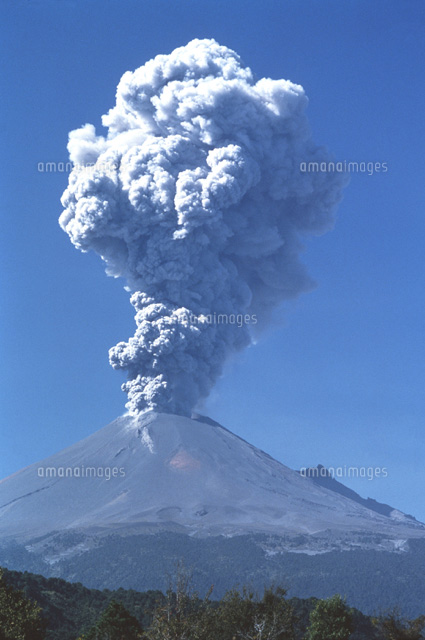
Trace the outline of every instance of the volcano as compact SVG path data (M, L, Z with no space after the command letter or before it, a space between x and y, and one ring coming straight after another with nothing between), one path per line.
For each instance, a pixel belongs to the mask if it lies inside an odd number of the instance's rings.
M136 418L129 416L121 417L87 438L39 463L31 465L0 482L0 535L3 540L26 541L52 533L74 531L101 534L118 531L122 535L138 532L177 531L199 537L222 535L233 536L254 533L266 533L287 537L305 535L307 539L331 533L335 539L358 541L359 536L372 536L378 548L384 539L387 546L396 548L408 539L425 537L425 525L393 508L379 509L379 502L363 500L352 491L341 491L341 483L320 483L289 468L212 420L200 416L186 417L149 411Z
M389 608L402 603L405 614L420 615L425 595L425 525L396 509L359 496L318 467L319 473L308 477L284 465L210 419L197 415L189 417L148 411L136 417L123 416L87 438L39 463L33 464L0 482L0 565L13 569L64 578L97 589L166 589L177 564L182 562L193 572L195 588L205 595L213 584L217 598L237 584L249 584L260 590L267 584L281 584L297 597L327 597L336 593L345 593L351 605L371 613L378 607ZM413 599L406 604L405 587L412 584Z

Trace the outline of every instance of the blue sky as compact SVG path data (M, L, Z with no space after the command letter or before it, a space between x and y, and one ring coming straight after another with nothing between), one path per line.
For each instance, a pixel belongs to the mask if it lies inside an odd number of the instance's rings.
M258 0L211 1L207 0L1 0L2 170L0 177L2 216L0 287L2 292L1 337L1 478L92 433L122 413L126 399L119 386L124 379L108 365L108 348L134 333L133 311L121 281L106 278L99 258L77 252L56 221L61 212L59 198L67 183L66 173L38 173L38 162L66 162L67 132L89 121L101 130L100 116L113 106L117 82L125 70L133 70L158 53L166 53L196 37L211 37L236 50L257 75L289 79L304 86L310 101L308 113L315 141L328 146L339 160L388 163L388 173L353 175L341 206L334 232L307 241L304 259L319 287L288 307L257 343L230 364L202 411L293 468L321 463L328 466L386 467L389 476L373 480L343 480L362 494L387 502L424 520L425 399L424 262L424 51L425 5L422 1Z

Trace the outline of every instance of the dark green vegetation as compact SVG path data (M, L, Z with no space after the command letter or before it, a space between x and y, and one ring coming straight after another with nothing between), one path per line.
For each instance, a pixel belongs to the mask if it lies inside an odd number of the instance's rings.
M201 600L191 587L191 581L181 568L165 595L160 592L141 593L120 589L113 592L88 589L78 583L71 584L59 579L47 579L38 575L5 571L0 581L0 640L148 640L420 640L424 638L423 632L425 617L414 620L404 620L394 612L373 620L350 608L339 595L325 600L288 598L283 588L265 588L259 598L250 588L232 589L219 601L211 600L212 590Z
M165 597L159 592L152 591L141 593L130 590L119 589L115 591L101 591L89 589L78 583L69 583L61 579L53 578L47 579L42 576L29 573L11 572L4 570L4 583L16 590L21 590L26 598L36 603L42 610L43 616L47 623L47 640L74 640L81 631L87 630L98 621L101 615L110 603L114 601L121 603L144 627L150 623L151 613ZM27 640L35 640L37 638L29 636Z
M45 637L45 630L46 626L41 614L41 608L37 606L34 602L24 597L23 594L12 587L3 578L3 571L0 569L0 640L43 640Z
M122 604L113 600L109 604L98 620L83 637L87 640L99 640L102 638L109 640L112 638L123 638L123 640L138 640L142 637L143 631L141 625L135 616L132 616Z
M91 551L63 557L53 564L45 563L43 556L59 554L87 540L83 535L73 533L57 535L47 543L43 540L34 543L35 552L30 552L18 545L0 550L0 564L13 569L23 569L49 576L57 576L72 581L79 581L91 588L101 589L121 587L141 591L152 589L165 591L168 585L166 577L181 558L187 567L193 567L193 585L203 597L214 583L214 598L220 598L237 582L250 585L260 593L265 585L278 584L288 590L288 596L328 598L339 592L353 606L370 615L398 606L403 615L413 618L425 611L425 541L415 540L409 542L410 551L397 553L382 551L333 551L315 555L281 552L279 539L265 536L242 536L227 538L220 536L201 539L181 534L164 532L153 535L137 535L124 537L113 535L97 539ZM303 536L299 536L300 547L306 542Z
M338 594L327 600L320 600L310 615L310 624L306 636L306 640L348 640L354 630L352 613L344 601Z

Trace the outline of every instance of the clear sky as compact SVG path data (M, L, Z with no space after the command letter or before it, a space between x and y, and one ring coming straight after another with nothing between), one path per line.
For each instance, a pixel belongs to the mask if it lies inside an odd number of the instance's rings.
M328 146L339 160L387 163L389 172L353 175L332 233L307 241L304 259L319 287L289 306L259 342L230 364L202 411L294 469L319 463L329 466L386 467L387 478L342 480L360 493L388 503L425 521L425 451L424 192L425 3L421 0L214 0L0 0L2 145L0 182L2 210L0 287L2 296L0 373L2 381L0 452L1 478L94 432L124 412L123 377L108 366L108 348L134 333L133 311L121 281L106 277L99 257L77 252L56 222L61 212L60 197L67 183L67 173L39 173L38 162L67 162L67 133L89 121L101 131L100 116L113 106L116 86L122 74L139 66L158 53L168 53L192 39L210 37L237 51L259 77L286 78L303 86L309 98L308 114L316 142Z

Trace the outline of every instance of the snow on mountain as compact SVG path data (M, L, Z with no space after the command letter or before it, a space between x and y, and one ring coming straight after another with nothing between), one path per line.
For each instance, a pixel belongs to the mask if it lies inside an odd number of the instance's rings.
M345 495L299 474L211 420L148 412L137 418L123 416L87 438L41 462L29 466L0 482L0 537L5 540L25 541L57 531L109 532L118 530L122 533L147 530L151 526L164 530L177 530L199 536L270 532L277 535L318 534L331 531L344 537L360 533L375 534L395 541L425 537L425 526L396 510L384 515Z

